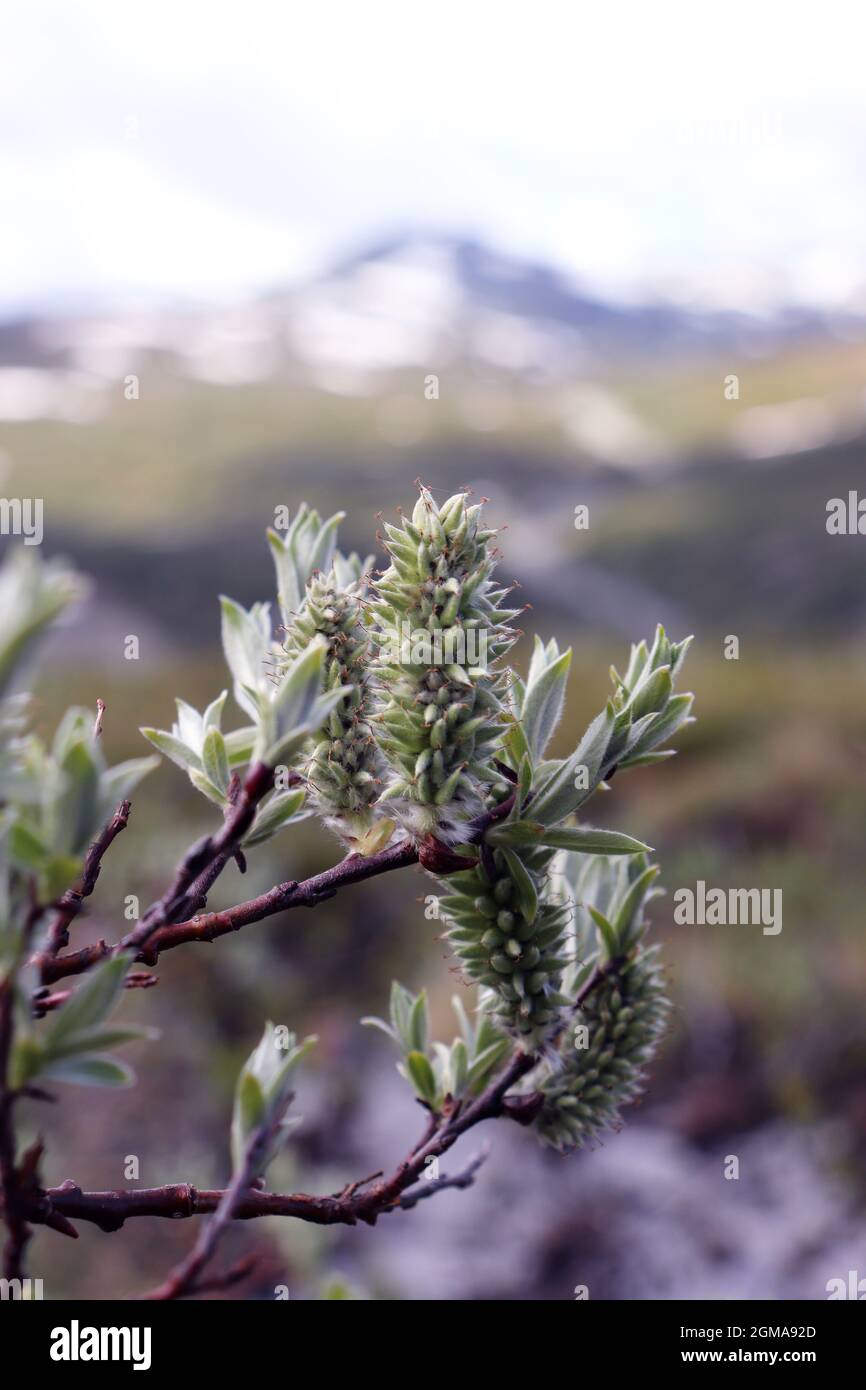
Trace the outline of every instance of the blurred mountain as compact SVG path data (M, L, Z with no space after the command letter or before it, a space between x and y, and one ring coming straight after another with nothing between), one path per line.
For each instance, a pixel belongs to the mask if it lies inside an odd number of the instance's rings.
M349 255L320 276L246 304L219 308L177 304L97 304L90 312L59 306L57 312L0 322L0 369L18 367L101 374L114 372L146 352L165 354L180 373L199 379L232 382L262 379L291 368L337 389L360 389L363 376L422 365L434 372L456 361L538 379L564 379L580 371L595 371L662 358L684 359L727 352L733 356L766 356L802 339L831 341L864 334L864 320L852 313L833 317L814 311L792 308L771 316L704 310L667 303L617 304L592 295L551 267L503 253L467 237L421 231L390 236Z
M0 486L8 495L44 498L47 544L75 555L119 605L89 623L124 626L131 605L183 634L202 633L201 614L218 588L249 602L269 588L269 560L259 538L278 505L293 509L305 498L325 511L346 510L346 541L367 553L381 512L410 501L416 476L443 492L467 485L492 498L506 566L543 610L595 631L634 631L662 618L675 628L861 630L866 626L860 538L826 535L826 502L859 486L866 435L866 326L852 316L829 318L792 311L762 319L661 305L616 305L591 296L548 267L501 254L466 238L411 233L386 239L344 259L318 278L236 307L132 304L0 323ZM573 527L577 505L589 506L588 530Z

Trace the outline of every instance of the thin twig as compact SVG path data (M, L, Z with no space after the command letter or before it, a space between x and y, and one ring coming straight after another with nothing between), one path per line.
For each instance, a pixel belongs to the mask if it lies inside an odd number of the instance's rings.
M76 885L67 889L61 897L54 917L51 923L43 953L43 959L51 958L68 945L70 924L80 912L85 899L91 895L98 879L103 858L115 839L127 826L132 805L127 799L120 802L113 815L90 846L85 856L82 877Z
M240 1204L249 1191L261 1167L264 1153L273 1136L274 1125L265 1125L256 1131L250 1138L243 1161L234 1175L230 1185L221 1196L212 1218L201 1230L191 1252L185 1257L159 1286L141 1297L147 1301L172 1301L197 1292L203 1270L212 1257L220 1240L231 1223Z

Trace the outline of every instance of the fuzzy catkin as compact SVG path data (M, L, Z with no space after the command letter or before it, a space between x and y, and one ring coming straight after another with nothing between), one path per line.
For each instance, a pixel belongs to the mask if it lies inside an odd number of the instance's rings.
M523 850L520 855L498 848L480 858L475 868L448 876L447 893L439 902L450 923L445 936L470 979L487 988L483 996L483 1008L527 1048L540 1046L566 1001L559 991L565 964L564 937L569 915L567 906L538 899L552 852L543 849Z
M326 725L317 732L305 772L311 787L311 799L317 811L350 842L362 838L376 817L373 809L379 790L381 764L369 720L372 702L369 659L370 641L364 618L359 582L340 588L333 568L326 574L316 572L308 582L304 604L287 627L283 651L287 662L299 655L317 635L327 642L324 683L325 692L347 684L352 689L333 710Z
M638 947L621 966L612 967L588 996L569 1028L561 1046L559 1066L540 1087L545 1101L535 1123L543 1140L561 1152L570 1152L616 1123L621 1107L635 1100L643 1088L645 1069L654 1056L665 1028L670 1008L657 958L658 946L647 948ZM586 1026L588 1047L575 1046L580 1025Z
M490 766L492 751L501 738L500 716L507 677L493 665L511 646L516 635L507 624L517 611L502 607L507 591L495 588L489 578L494 564L491 542L496 532L480 526L481 505L467 506L463 493L450 497L440 509L424 487L409 522L385 528L391 564L375 584L372 603L379 651L375 667L381 702L376 716L377 742L394 776L381 795L412 834L459 840L459 827L483 808L485 790L502 779Z

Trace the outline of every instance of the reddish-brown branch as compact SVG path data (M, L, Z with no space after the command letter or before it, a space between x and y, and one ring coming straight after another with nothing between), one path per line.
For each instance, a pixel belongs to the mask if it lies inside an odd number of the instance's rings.
M302 1193L284 1194L249 1190L232 1205L234 1219L249 1219L269 1215L293 1217L319 1225L375 1223L379 1216L392 1210L414 1206L427 1191L427 1160L444 1155L464 1132L485 1120L511 1114L505 1093L537 1065L539 1058L516 1048L508 1064L480 1096L455 1107L450 1114L430 1123L423 1139L388 1177L349 1184L341 1193L323 1196ZM216 1212L232 1190L201 1190L185 1183L153 1189L127 1189L99 1192L84 1192L74 1183L69 1181L44 1193L49 1210L70 1221L87 1220L106 1231L115 1231L132 1217L153 1216L170 1218L189 1217ZM480 1163L474 1159L469 1169L452 1178L433 1179L435 1192L451 1186L468 1186ZM35 1211L31 1220L44 1220L44 1216ZM412 1190L419 1181L423 1184L416 1192Z
M7 1237L3 1252L3 1278L19 1279L23 1276L25 1250L30 1237L29 1222L45 1204L44 1195L39 1187L37 1172L42 1143L32 1146L18 1162L14 1115L15 1102L22 1093L11 1088L10 1073L14 1035L14 1016L15 1010L14 979L11 974L0 980L0 1194ZM22 929L22 943L25 954L44 908L36 899L35 884L30 884L31 901ZM45 1218L45 1224L53 1224Z
M430 868L433 854L447 854L449 861L446 873L467 865L467 860L453 854L444 847L422 846L421 852L411 841L405 840L370 857L353 854L324 872L300 882L288 881L257 897L220 912L199 914L187 920L170 922L147 930L135 956L136 960L152 965L162 953L190 942L210 942L272 915L299 907L313 907L333 896L341 888L420 861ZM45 962L42 975L43 983L50 984L64 977L84 972L119 949L130 949L135 937L135 933L113 946L103 940ZM513 796L469 826L467 842L476 842L490 825L507 814Z
M234 1218L240 1204L251 1188L263 1163L263 1157L274 1136L278 1120L260 1127L250 1139L242 1162L233 1176L230 1186L221 1196L211 1220L201 1228L192 1250L171 1272L161 1285L141 1297L151 1301L172 1301L200 1291L204 1269L214 1254L219 1242Z
M72 988L50 992L46 987L33 993L33 1013L36 1018L40 1018L64 1005L73 993ZM144 971L132 971L124 978L123 985L125 989L146 989L156 986L160 978L155 974Z
M70 924L81 911L84 900L92 894L99 876L102 860L116 837L127 827L132 804L127 799L120 802L113 815L87 850L81 878L76 885L66 890L60 899L53 919L50 925L44 951L44 957L53 957L68 945Z
M241 842L251 827L261 801L274 786L274 770L262 763L256 763L251 766L230 807L218 832L204 837L192 846L176 869L173 881L162 897L150 905L135 928L121 940L117 948L136 954L141 951L154 933L166 924L181 920L200 906L203 896L228 862L240 849Z

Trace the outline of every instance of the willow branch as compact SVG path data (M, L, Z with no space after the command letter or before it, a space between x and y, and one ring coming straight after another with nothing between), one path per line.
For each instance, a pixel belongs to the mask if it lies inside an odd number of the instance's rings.
M287 881L254 898L220 912L200 913L186 920L151 926L139 937L134 960L151 965L166 951L191 942L211 942L270 916L299 907L315 907L333 896L343 887L419 862L433 872L446 873L467 867L469 862L435 841L426 841L417 846L409 839L369 857L351 854L334 866L303 881ZM102 960L122 949L131 949L136 943L136 932L114 945L102 941L44 962L42 976L43 984L50 984L66 976L83 973ZM510 798L471 824L467 836L467 843L476 843L488 827L507 814L514 800ZM146 913L137 930L146 925Z
M379 1216L392 1210L414 1206L426 1190L428 1161L443 1156L464 1132L485 1120L510 1115L506 1092L538 1064L539 1057L517 1048L504 1069L477 1098L453 1105L449 1113L432 1117L424 1138L388 1177L349 1184L341 1193L328 1195L270 1193L251 1189L232 1202L233 1218L242 1220L271 1215L293 1217L319 1225L375 1223ZM70 1220L88 1220L105 1231L116 1231L130 1218L145 1216L180 1218L217 1212L233 1190L201 1190L185 1183L152 1189L123 1189L115 1191L84 1192L71 1180L61 1186L45 1190L45 1210ZM449 1180L434 1179L437 1191L454 1186L469 1186L480 1163L474 1158L468 1168ZM44 1215L34 1211L31 1220L44 1220ZM418 1182L424 1185L417 1191L413 1190Z

